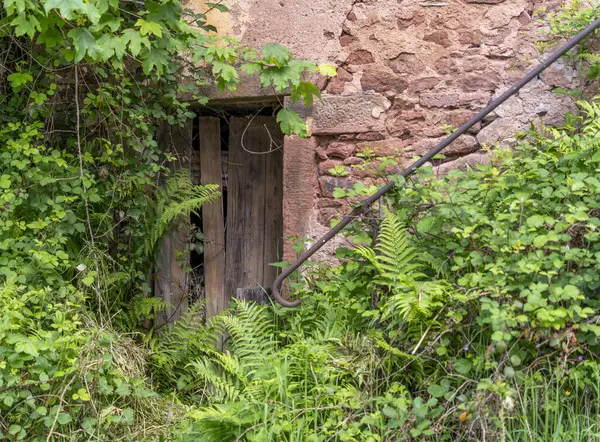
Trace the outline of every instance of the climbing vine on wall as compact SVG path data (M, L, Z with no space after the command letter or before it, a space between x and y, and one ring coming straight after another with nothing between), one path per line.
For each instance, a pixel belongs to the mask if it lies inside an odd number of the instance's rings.
M274 43L257 50L245 47L231 37L217 38L216 29L207 22L207 13L227 13L227 8L219 3L206 3L203 14L182 8L181 1L102 0L3 0L0 4L0 274L0 307L4 313L0 327L0 438L26 440L52 440L69 424L91 434L100 427L133 423L132 404L137 394L152 395L141 386L130 385L132 354L119 362L112 359L119 345L105 336L112 330L134 330L164 307L161 300L149 297L151 267L155 252L156 236L165 230L165 223L177 215L192 212L217 196L218 188L194 186L187 175L179 173L156 199L156 190L168 174L172 153L162 150L155 140L159 126L169 132L193 117L192 106L208 102L201 89L214 84L222 91L234 89L240 82L240 70L259 77L261 85L276 94L290 93L292 100L311 104L321 91L309 80L315 75L336 75L332 67L294 59L287 49ZM276 116L284 134L306 135L306 126L299 116L289 109L279 108Z

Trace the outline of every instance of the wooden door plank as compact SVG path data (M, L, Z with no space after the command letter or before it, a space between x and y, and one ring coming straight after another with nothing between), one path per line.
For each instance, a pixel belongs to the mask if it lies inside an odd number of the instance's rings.
M265 205L265 212L264 267L265 265L263 284L267 286L274 282L279 269L269 264L282 261L283 251L283 148L284 138L275 119L271 118L263 127L269 132L264 134L269 137L270 143L269 147L270 153L263 155L266 162L265 179L266 184L264 197Z
M160 241L156 267L155 296L161 296L168 305L156 320L158 324L171 324L181 317L188 307L189 282L189 276L186 271L189 264L189 255L180 253L185 251L190 231L189 219L179 217L173 221ZM169 166L172 172L184 168L189 169L192 153L192 121L190 120L183 128L166 125L160 128L157 138L159 144L163 150L175 156L175 161Z
M225 309L230 298L225 292L225 240L223 202L223 197L202 207L202 217L204 240L204 269L206 296L206 312L207 318L215 315ZM215 117L200 117L199 122L200 164L201 184L217 184L222 188L220 130L220 120Z
M265 282L264 266L265 216L266 162L264 155L259 154L268 150L270 143L268 134L264 127L273 118L257 116L253 120L234 116L230 121L229 166L229 180L226 242L227 246L226 271L226 291L235 296L238 288L253 286L264 286Z

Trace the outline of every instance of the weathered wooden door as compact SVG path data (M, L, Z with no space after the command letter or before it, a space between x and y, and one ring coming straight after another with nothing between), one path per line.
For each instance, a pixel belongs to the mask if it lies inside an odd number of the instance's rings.
M226 181L221 178L221 153L219 120L211 117L200 117L200 155L202 183L216 183L226 187L227 200L207 205L203 209L203 230L205 241L204 260L207 306L207 314L211 316L221 311L236 294L239 288L266 287L274 281L278 270L270 264L281 260L283 247L282 190L283 175L282 166L283 154L282 149L283 137L274 118L266 116L255 116L254 118L230 117L229 124L228 156L226 162L227 177Z

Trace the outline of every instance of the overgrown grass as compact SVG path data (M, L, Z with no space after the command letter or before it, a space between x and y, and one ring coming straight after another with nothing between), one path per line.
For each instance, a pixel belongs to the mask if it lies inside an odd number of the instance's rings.
M515 389L518 393L514 406L514 410L505 422L506 441L545 441L553 442L564 441L573 442L596 441L600 440L600 373L598 365L594 362L586 365L580 369L573 369L570 374L564 367L555 367L549 366L532 373L515 383Z

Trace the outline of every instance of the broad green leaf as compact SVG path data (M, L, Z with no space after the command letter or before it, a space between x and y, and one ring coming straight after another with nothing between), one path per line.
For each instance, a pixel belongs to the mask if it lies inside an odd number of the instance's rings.
M39 34L37 41L38 44L44 44L48 48L53 48L57 46L61 42L65 39L64 38L57 28L52 26L53 27L44 27L44 31Z
M343 189L339 188L335 188L332 194L333 197L336 198L343 198L346 196L346 192Z
M131 394L131 390L129 386L126 382L122 382L115 391L118 395L123 396L128 396Z
M160 23L153 22L144 20L144 19L139 18L134 26L139 27L140 34L143 36L154 35L158 37L162 37L162 27Z
M445 394L446 390L441 386L436 384L432 384L427 390L434 398L438 398L442 397Z
M12 88L18 88L34 80L33 79L32 75L27 71L23 72L16 72L12 74L8 75L7 79L10 83Z
M9 189L11 185L11 177L8 175L4 174L0 176L0 188L5 189Z
M288 49L278 44L268 44L263 47L263 53L265 61L270 64L274 64L279 67L281 67L288 63L292 58L290 53Z
M165 49L156 48L149 52L147 50L145 56L142 62L143 72L147 75L155 68L158 75L160 75L163 73L164 69L168 62L168 53Z
M217 78L217 83L221 92L227 88L232 89L239 81L237 72L234 67L228 64L216 60L213 64L213 73Z
M139 32L133 29L128 29L123 32L123 36L124 40L127 44L131 53L135 57L137 57L141 51L142 45L149 49L150 47L150 42L147 37L141 36Z
M84 3L82 7L80 8L81 12L87 16L89 20L92 24L97 24L99 21L101 17L101 13L100 12L95 6L90 3Z
M456 366L455 364L456 371L460 374L465 375L469 373L471 371L472 365L471 361L467 359L461 358L456 361Z
M303 138L307 136L307 129L306 124L300 117L297 113L287 108L282 108L277 114L276 120L280 125L281 129L284 134L289 135L296 134Z
M533 245L536 247L540 248L546 245L548 241L548 236L546 235L537 235L533 240Z
M386 417L391 418L396 418L398 417L398 413L396 409L393 408L388 406L384 406L382 410L382 412Z
M284 93L289 86L292 80L296 85L299 84L299 77L296 72L296 71L287 66L282 68L274 66L261 70L260 76L261 86L265 88L273 86L278 93Z
M25 12L26 7L25 0L4 0L4 7L6 10L9 16L14 15L15 11L19 16Z
M417 224L417 230L422 233L427 233L431 230L437 219L436 217L430 216L431 217L426 217L420 220Z
M39 22L35 16L31 14L28 18L24 14L17 16L17 17L11 21L11 25L15 27L15 36L19 37L20 36L26 35L32 39L35 35L36 30L41 31L41 27Z
M35 357L39 356L39 353L37 348L35 344L31 341L28 339L24 339L26 340L22 340L15 343L15 350L18 352L25 353Z
M21 431L21 426L16 424L12 424L8 429L9 434L14 435L15 435Z
M95 39L88 29L84 28L77 28L69 31L67 35L73 40L76 55L74 60L76 64L83 59L88 54L93 60L100 54L101 48L97 44Z
M61 425L65 425L71 422L72 420L72 418L70 414L60 412L62 413L59 413L56 420Z
M103 15L98 23L90 28L92 32L96 32L100 31L106 27L113 33L117 31L120 27L122 22L123 22L123 18L114 16L114 15L107 13Z
M101 50L101 58L104 60L109 60L114 54L119 58L123 57L126 51L126 44L123 38L115 35L104 34L97 40L97 44Z
M61 17L67 20L74 20L76 11L81 11L87 8L85 3L81 0L46 0L44 3L44 8L46 13L48 13L53 9L57 9Z
M321 98L321 92L315 84L311 82L300 82L298 86L293 89L290 96L291 101L294 103L302 99L304 100L304 104L308 107L313 105L314 97Z
M249 75L252 75L261 71L263 69L262 68L261 64L252 62L246 62L248 63L243 63L240 68L241 70L245 72Z
M527 218L526 222L528 226L536 228L542 226L544 223L544 217L540 215L534 215L528 218Z

